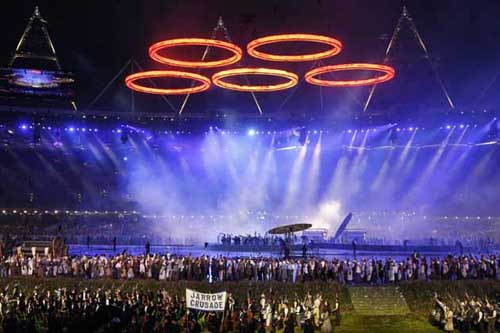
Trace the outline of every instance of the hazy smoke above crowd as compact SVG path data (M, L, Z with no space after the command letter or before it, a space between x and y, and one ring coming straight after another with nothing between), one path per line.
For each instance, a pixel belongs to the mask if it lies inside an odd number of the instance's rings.
M314 228L326 228L330 234L335 232L346 214L353 211L355 217L366 211L415 211L420 216L451 212L463 214L488 212L489 203L495 201L500 176L494 172L498 157L493 150L452 148L408 149L403 148L374 151L342 149L328 149L317 138L304 147L298 146L293 149L277 149L271 138L224 135L215 131L207 134L203 140L184 140L180 138L173 142L161 154L145 146L127 160L126 166L128 177L127 190L143 211L164 216L164 226L157 232L181 239L189 234L199 239L214 240L220 233L243 234L263 233L278 224L301 223L312 223ZM413 236L416 229L422 235L425 231L408 225L402 230L400 222L387 219L386 230L391 230L403 238ZM357 219L356 227L368 227L370 222ZM186 216L183 223L176 222L168 216ZM362 136L351 140L367 140Z

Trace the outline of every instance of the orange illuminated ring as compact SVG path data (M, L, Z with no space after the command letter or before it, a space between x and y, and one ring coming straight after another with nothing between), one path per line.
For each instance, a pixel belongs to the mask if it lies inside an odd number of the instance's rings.
M140 72L130 75L125 78L125 83L128 88L136 91L150 94L169 95L191 94L201 92L207 90L211 84L210 79L199 74L187 72L168 70L155 70L151 71ZM200 84L198 85L186 88L179 88L171 89L148 87L135 83L139 80L157 78L165 78L167 77L189 79L200 82Z
M149 56L154 60L163 64L182 67L197 68L209 68L225 66L238 62L242 57L242 51L240 47L231 43L214 39L192 38L181 38L166 40L153 44L149 49ZM222 48L234 54L230 57L225 59L210 61L188 61L178 60L160 55L159 52L164 49L170 48L177 46L201 46Z
M256 39L250 42L247 46L247 50L248 54L256 58L272 61L286 61L295 62L317 60L334 56L341 52L342 48L342 44L340 41L330 37L310 34L284 34L282 35L272 35ZM315 53L292 55L282 55L266 53L256 50L257 48L267 44L280 43L283 42L315 42L329 45L332 47L325 51Z
M224 70L214 74L212 77L213 84L222 88L238 91L251 92L266 92L282 90L290 88L294 86L298 83L298 76L295 74L284 70L264 68L237 68L235 69ZM229 77L238 76L240 75L262 75L286 78L287 82L271 85L243 85L227 82L222 79Z
M333 65L316 68L310 71L305 74L305 80L310 84L329 87L350 87L372 85L381 83L390 80L395 76L395 72L394 68L385 65L361 63L356 63L352 64L347 64ZM354 80L345 80L341 81L331 80L326 80L315 78L316 76L328 73L342 71L352 71L354 70L364 70L380 72L385 74L375 77L366 79Z

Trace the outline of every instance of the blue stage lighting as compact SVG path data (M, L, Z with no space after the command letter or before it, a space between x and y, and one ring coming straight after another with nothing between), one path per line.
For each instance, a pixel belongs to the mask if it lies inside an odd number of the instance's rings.
M74 132L75 128L74 130L74 127L69 127L69 131L72 132Z
M21 124L23 125L20 125L20 129L25 130L29 127L25 124Z
M448 125L447 124L446 129L450 130L448 129L451 129L451 127L452 126Z
M253 129L249 129L247 133L249 137L250 136L254 136L256 135L256 131Z

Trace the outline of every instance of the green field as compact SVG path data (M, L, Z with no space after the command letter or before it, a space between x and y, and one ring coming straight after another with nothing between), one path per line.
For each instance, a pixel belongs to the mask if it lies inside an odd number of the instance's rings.
M335 332L340 332L345 333L350 332L354 333L355 332L386 333L409 332L411 333L430 332L443 332L429 324L427 317L413 314L397 316L367 316L357 315L355 312L344 315L341 325L335 329Z

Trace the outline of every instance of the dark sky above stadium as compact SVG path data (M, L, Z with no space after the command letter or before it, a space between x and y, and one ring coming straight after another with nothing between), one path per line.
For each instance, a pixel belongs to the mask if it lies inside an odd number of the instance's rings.
M75 73L78 81L76 89L80 104L88 103L130 58L135 58L145 69L160 68L147 57L147 49L150 44L165 38L196 36L209 37L219 15L222 16L234 42L243 47L254 38L270 34L297 32L325 34L341 39L345 49L337 58L328 59L326 63L361 62L382 62L386 45L400 15L403 1L394 0L359 0L339 1L317 0L262 0L244 1L170 0L42 1L19 0L6 2L0 14L0 65L6 65L36 4L40 7L41 14L49 23L49 31L64 69ZM500 1L492 0L411 0L406 3L440 73L457 106L498 105L500 82L494 83L486 95L478 99L500 69ZM426 61L407 26L390 62L397 70L399 74L395 80L380 89L378 101L381 107L389 103L406 103L423 104L435 107L447 107L430 70L425 67ZM333 92L323 89L323 108L346 107L358 107L351 95L362 100L366 97L366 88L348 92L344 90ZM193 107L233 107L235 100L227 91L214 91L193 99ZM289 108L311 107L311 99L318 100L318 88L304 86L291 100ZM123 107L126 92L120 84L102 100L105 105ZM268 103L267 108L275 108L289 93L278 93L273 96L262 96ZM311 63L287 67L301 73L308 69ZM250 65L263 65L247 57L243 61ZM156 97L143 96L147 101ZM244 97L249 103L246 107L251 108L251 101ZM422 95L429 97L421 100Z

